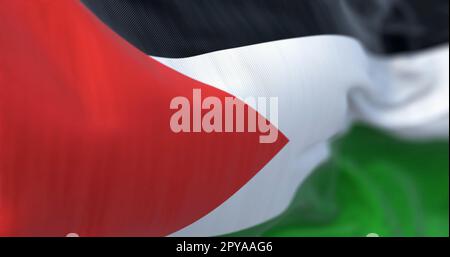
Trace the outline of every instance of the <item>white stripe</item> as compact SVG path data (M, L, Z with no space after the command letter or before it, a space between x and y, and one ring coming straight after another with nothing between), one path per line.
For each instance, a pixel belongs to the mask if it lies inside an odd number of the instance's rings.
M345 129L351 119L356 118L365 120L379 126L391 128L400 133L403 127L413 130L437 119L447 118L447 132L443 135L448 134L448 73L440 78L439 90L435 90L436 83L430 85L419 80L404 80L396 71L400 68L420 76L420 69L414 69L408 62L398 65L404 57L386 59L370 57L356 40L342 36L315 36L276 41L214 52L193 57L176 59L154 57L160 62L192 78L223 90L244 100L248 96L278 97L279 106L278 127L290 140L287 146L242 188L223 204L201 219L173 234L175 236L203 236L224 234L252 226L272 218L282 212L288 205L296 189L314 167L326 158L328 140ZM416 95L418 91L431 93L433 99L438 99L443 102L430 104L422 99L430 96L426 94ZM417 110L411 109L411 101L426 102ZM447 89L447 97L436 97L436 92L441 93ZM441 120L435 123L445 128L445 123ZM349 98L354 104L349 108ZM446 60L448 68L448 46ZM428 133L426 128L421 134ZM443 128L438 128L439 134ZM434 132L427 127L429 132Z
M375 126L386 129L400 136L415 139L435 137L440 138L448 138L449 108L449 49L448 44L416 53L399 55L394 57L372 57L369 80L364 89L353 93L351 98L355 106L353 110L356 117Z

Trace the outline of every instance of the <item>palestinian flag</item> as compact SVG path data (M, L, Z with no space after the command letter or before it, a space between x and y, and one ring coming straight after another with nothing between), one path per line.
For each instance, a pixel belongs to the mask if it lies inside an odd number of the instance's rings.
M109 0L0 0L0 236L65 236L72 233L82 236L205 236L226 235L363 236L373 232L383 236L448 236L448 145L449 99L448 1L392 0L225 1Z

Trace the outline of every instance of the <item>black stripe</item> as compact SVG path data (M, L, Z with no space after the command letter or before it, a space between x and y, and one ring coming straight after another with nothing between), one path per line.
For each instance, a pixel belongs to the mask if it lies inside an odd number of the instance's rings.
M448 0L271 0L139 0L82 0L98 17L124 38L149 55L169 57L185 57L223 49L288 38L325 34L336 34L347 35L357 38L369 49L374 52L387 54L421 49L441 43L448 42Z

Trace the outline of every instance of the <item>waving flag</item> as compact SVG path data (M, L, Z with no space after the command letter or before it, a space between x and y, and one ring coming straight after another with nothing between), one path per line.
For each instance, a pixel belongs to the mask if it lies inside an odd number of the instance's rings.
M268 221L286 210L299 187L309 174L329 157L329 141L342 133L355 121L362 121L403 137L414 138L448 138L448 14L418 1L371 1L371 8L349 1L131 1L126 0L84 1L17 0L1 1L0 54L0 235L23 236L63 236L71 232L84 236L209 236L234 232ZM227 133L195 130L195 116L190 123L186 134L172 131L170 121L174 111L171 104L177 96L195 103L198 89L200 100L233 98L266 124L278 137L268 143L261 143L259 134L249 130L238 131L238 115L231 120L236 129ZM277 116L264 110L253 98L277 98ZM197 115L204 116L206 110L200 110Z

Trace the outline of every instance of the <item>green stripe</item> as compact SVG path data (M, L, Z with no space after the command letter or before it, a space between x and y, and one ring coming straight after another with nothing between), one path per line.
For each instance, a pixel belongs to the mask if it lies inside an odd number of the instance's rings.
M421 142L405 142L364 126L356 126L346 135L335 142L332 147L332 156L329 161L314 171L299 189L289 208L281 216L258 226L232 234L232 236L364 236L370 233L376 233L382 236L449 236L449 158L449 141Z

